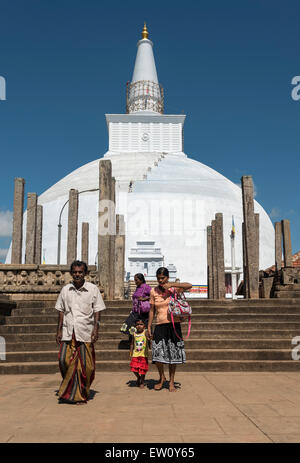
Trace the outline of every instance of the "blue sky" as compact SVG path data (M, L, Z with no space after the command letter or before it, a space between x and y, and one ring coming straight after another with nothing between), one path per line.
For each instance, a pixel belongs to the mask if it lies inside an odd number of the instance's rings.
M153 42L159 80L165 90L165 112L172 114L184 112L187 116L185 126L185 151L189 156L215 169L238 184L242 175L252 175L255 183L256 198L275 221L285 218L291 221L293 253L300 250L299 169L300 165L299 148L300 102L292 99L292 77L300 75L299 45L300 41L300 1L252 0L180 1L166 0L148 2L116 0L112 2L67 0L0 0L1 25L0 32L0 75L6 79L6 101L0 101L0 145L1 161L0 206L0 261L9 245L14 177L25 177L26 191L40 194L65 175L84 164L106 153L108 142L104 113L125 113L125 83L131 79L136 53L136 44L139 39L144 21L148 23L149 35Z

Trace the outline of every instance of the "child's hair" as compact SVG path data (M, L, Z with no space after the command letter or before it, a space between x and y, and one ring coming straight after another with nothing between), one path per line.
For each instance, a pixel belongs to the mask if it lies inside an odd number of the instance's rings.
M164 267L161 267L157 269L156 273L156 277L157 277L161 275L168 277L169 277L169 271L168 269Z
M145 323L143 319L140 318L136 320L135 324L139 323L137 322L142 322L144 325L145 327Z

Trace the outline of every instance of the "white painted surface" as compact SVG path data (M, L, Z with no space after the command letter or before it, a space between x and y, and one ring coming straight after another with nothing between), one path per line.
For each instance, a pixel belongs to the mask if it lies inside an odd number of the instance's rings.
M155 62L153 52L153 42L147 39L143 39L138 42L137 47L137 52L134 70L132 78L132 82L134 82L146 80L151 81L158 84L158 80Z
M157 122L158 123L144 123L138 122L134 123L114 122L109 122L109 150L113 152L181 152L182 150L182 125L171 123L165 124Z
M224 221L224 240L225 266L231 266L231 253L230 238L232 215L234 216L236 232L236 267L242 267L242 200L241 189L216 171L201 163L187 157L182 150L182 134L185 115L162 115L152 112L143 111L136 113L121 115L106 115L109 134L109 150L103 157L112 161L112 173L116 180L116 212L125 216L126 234L125 271L129 272L128 254L138 241L155 241L155 245L160 248L166 264L171 263L176 266L178 279L196 284L206 284L206 229L217 212L223 213ZM44 208L42 245L47 264L55 264L57 260L57 226L61 209L68 198L69 189L74 188L80 191L98 188L99 182L99 158L73 171L42 194L37 200ZM98 192L80 193L79 200L78 241L78 259L81 255L81 222L89 222L89 264L97 263L98 223ZM264 269L274 264L274 230L270 218L260 205L255 201L255 212L260 213L260 268ZM151 41L145 39L138 42L138 49L132 81L147 80L158 82ZM67 225L68 210L66 206L62 215L62 232L61 263L66 263ZM25 238L26 211L24 217L24 236ZM6 260L10 263L10 250ZM128 186L132 181L132 193Z
M112 155L106 152L105 159L111 159L113 175L116 179L117 213L124 214L126 226L126 272L130 271L128 263L128 254L138 240L153 240L160 247L166 263L173 263L177 269L177 276L194 284L206 284L206 228L218 211L224 214L224 236L225 266L231 266L231 253L230 238L232 215L234 215L236 234L236 266L242 267L242 197L240 188L220 174L202 163L188 158L183 154L167 154L154 166L155 156L151 153L139 153ZM41 195L38 202L44 206L43 248L45 249L46 263L56 263L57 251L57 227L60 210L67 199L69 188L75 188L79 191L98 187L98 159L76 170ZM90 264L95 264L97 252L97 242L98 192L80 194L79 205L78 258L81 254L81 222L90 222ZM260 205L255 200L255 212L260 213L260 269L266 268L274 264L274 230L270 218ZM62 245L61 262L66 263L67 217L67 207L62 215ZM133 193L128 193L129 179L133 180ZM142 179L147 171L147 179ZM152 170L146 171L150 165Z

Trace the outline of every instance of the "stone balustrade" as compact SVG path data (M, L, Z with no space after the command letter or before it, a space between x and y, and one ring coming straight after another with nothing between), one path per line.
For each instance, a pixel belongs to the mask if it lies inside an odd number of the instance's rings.
M70 266L66 265L47 265L25 264L0 264L0 294L31 293L59 293L63 286L69 283L72 279L70 271ZM99 273L97 270L96 266L89 266L89 271L85 278L86 280L99 286Z

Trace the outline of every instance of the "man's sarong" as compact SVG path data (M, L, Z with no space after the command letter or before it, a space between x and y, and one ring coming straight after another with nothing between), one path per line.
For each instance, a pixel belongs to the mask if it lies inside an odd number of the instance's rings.
M90 388L95 376L95 355L94 344L81 342L77 341L73 332L72 340L68 341L63 341L61 344L59 354L59 366L63 379L59 389L58 396L62 399L71 402L84 402L88 401Z

